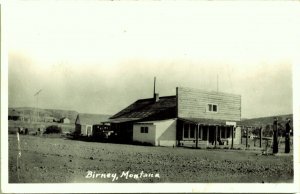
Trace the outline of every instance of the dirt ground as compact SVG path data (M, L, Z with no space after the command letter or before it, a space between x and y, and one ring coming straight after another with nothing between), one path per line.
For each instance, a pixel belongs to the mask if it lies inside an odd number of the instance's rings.
M270 182L293 182L293 155L280 154L279 156L263 155L259 152L238 150L212 149L199 149L160 147L152 147L142 146L78 141L60 138L49 138L33 136L29 135L25 136L20 136L21 148L21 157L19 157L17 166L18 147L16 135L9 135L9 183L44 183L103 182L189 182L207 183L210 182L218 183L222 182L227 183L233 183L240 182L244 183L253 182L265 183Z

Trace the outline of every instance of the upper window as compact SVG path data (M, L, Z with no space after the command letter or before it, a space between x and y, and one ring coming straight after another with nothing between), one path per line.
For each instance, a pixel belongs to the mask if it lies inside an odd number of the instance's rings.
M218 112L218 105L216 104L207 104L207 112Z
M141 133L148 133L148 127L141 127Z

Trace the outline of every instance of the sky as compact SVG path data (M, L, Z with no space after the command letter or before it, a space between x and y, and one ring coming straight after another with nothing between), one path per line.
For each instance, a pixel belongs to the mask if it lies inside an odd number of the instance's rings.
M217 82L219 91L240 94L242 98L242 118L249 118L293 113L293 60L297 54L299 39L299 7L294 5L295 2L213 2L209 1L197 2L193 1L187 2L176 1L172 2L153 2L77 1L19 1L9 4L7 14L8 70L8 107L37 106L37 98L33 96L38 90L42 89L38 99L38 107L43 108L66 109L86 113L114 114L139 99L153 97L153 79L156 75L157 83L156 88L160 96L175 95L175 87L189 87L208 90L217 90Z

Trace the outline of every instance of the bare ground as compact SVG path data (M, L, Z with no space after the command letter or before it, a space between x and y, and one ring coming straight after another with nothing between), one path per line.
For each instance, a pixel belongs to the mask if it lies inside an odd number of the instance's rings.
M33 136L20 136L21 144L21 156L19 159L19 166L17 169L17 155L18 155L16 135L9 135L9 183L53 183L94 182L112 182L112 177L102 175L96 178L86 178L88 170L99 174L110 173L116 173L118 178L115 182L196 182L201 183L216 182L233 183L240 182L244 183L265 182L293 182L293 156L289 155L281 154L281 156L261 155L260 152L237 150L217 150L159 147L153 147L105 143L88 142L78 141L60 138L49 138ZM121 174L127 172L128 170L130 174L150 173L154 175L159 173L159 178L155 177L149 177L135 178Z

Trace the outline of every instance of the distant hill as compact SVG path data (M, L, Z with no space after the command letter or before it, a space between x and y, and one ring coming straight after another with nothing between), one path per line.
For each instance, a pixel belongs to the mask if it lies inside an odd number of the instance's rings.
M242 121L238 124L245 126L255 126L259 127L260 126L265 127L267 125L272 125L275 117L278 118L278 123L285 124L287 118L291 120L291 123L293 123L293 114L289 114L285 115L282 115L266 117L262 117L249 119L242 119Z
M69 110L53 109L46 109L38 108L38 109L31 107L11 107L10 109L9 107L8 114L11 115L21 115L30 118L36 118L38 114L39 118L52 117L59 120L60 119L64 117L65 117L69 118L71 123L75 123L76 118L78 114L78 112L73 110Z

